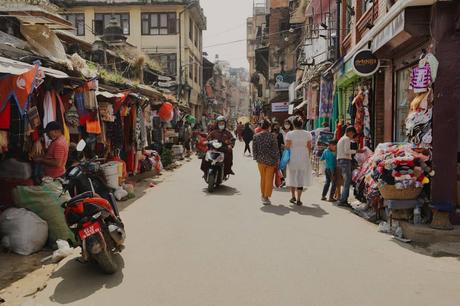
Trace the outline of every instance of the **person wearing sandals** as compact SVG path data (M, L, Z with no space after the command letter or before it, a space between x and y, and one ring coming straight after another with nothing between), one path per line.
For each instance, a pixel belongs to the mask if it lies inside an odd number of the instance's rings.
M280 154L278 146L278 141L274 134L270 133L270 121L265 120L260 124L261 131L253 137L253 158L257 161L260 174L260 184L262 200L262 204L267 205L271 204L270 200L273 190L274 177L277 170L280 158Z
M312 182L312 168L310 158L310 154L312 147L312 136L310 132L303 130L303 120L298 116L293 120L294 130L287 133L285 147L290 150L290 159L287 165L286 187L290 187L292 196L290 202L299 206L303 205L301 198L304 187L310 186Z

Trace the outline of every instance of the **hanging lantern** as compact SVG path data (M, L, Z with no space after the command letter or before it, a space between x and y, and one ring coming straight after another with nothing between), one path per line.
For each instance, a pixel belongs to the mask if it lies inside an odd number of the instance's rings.
M172 120L174 116L173 106L171 103L167 102L165 102L160 108L159 112L159 116L162 121L168 122Z

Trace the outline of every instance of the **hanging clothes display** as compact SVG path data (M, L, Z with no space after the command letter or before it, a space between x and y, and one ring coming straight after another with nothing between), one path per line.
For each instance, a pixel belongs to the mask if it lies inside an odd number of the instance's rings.
M371 119L369 107L370 91L368 88L364 93L363 107L364 109L363 129L364 137L364 145L370 148L372 148L372 138L371 123Z
M53 97L51 91L47 91L44 98L43 103L44 116L43 117L43 127L46 128L47 124L53 121L56 121L56 101ZM45 133L45 146L47 149L51 142L51 140Z
M320 83L320 92L319 113L319 117L327 118L331 117L333 110L333 83L331 78L329 77L322 77Z

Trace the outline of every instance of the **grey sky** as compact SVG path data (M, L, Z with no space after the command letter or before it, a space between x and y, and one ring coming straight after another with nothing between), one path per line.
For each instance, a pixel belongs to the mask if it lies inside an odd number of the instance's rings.
M219 59L229 61L233 67L248 67L246 56L246 43L245 41L227 45L215 47L206 47L213 45L237 40L246 39L246 21L252 12L252 6L253 0L201 0L200 2L206 16L208 24L208 29L204 34L204 51L208 52L210 60L214 62L215 54L219 54Z

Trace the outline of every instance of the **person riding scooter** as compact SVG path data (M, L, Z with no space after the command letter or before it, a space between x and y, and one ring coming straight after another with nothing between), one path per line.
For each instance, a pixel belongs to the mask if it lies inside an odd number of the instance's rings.
M224 176L236 174L232 171L233 161L233 147L236 140L233 136L231 132L227 128L227 123L225 117L219 116L216 120L217 128L212 131L208 134L207 140L209 141L216 140L220 141L224 146L220 149L225 153L224 168ZM201 167L201 170L206 174L210 165L203 159Z

